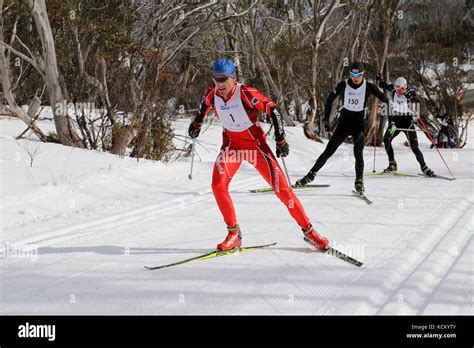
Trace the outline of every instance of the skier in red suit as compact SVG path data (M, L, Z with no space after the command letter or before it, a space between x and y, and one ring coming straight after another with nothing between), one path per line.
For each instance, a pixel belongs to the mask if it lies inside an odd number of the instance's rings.
M242 241L242 235L237 220L233 203L228 191L230 182L244 160L252 164L273 189L278 198L284 203L291 215L302 229L306 240L321 250L325 249L329 243L328 239L321 236L314 230L300 202L289 185L275 157L266 141L265 134L258 121L258 112L263 111L272 121L275 129L276 151L277 157L286 157L289 153L289 146L285 139L282 119L276 104L260 93L254 88L237 83L235 66L232 61L225 59L219 59L213 64L211 72L214 84L208 88L200 105L196 116L189 127L188 133L191 138L198 137L204 119L212 107L215 114L220 120L223 127L223 143L213 169L212 186L213 192L219 208L227 225L228 234L225 240L216 247L220 250L229 250L241 247Z

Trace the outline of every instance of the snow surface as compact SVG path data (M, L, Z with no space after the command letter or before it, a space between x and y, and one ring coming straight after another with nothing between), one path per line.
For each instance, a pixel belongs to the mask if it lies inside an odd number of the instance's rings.
M190 161L178 161L165 163L124 158L100 152L41 143L33 139L15 141L14 137L26 128L19 119L2 117L0 121L1 171L0 314L386 314L473 314L473 174L474 170L473 131L465 149L440 150L458 179L449 181L419 177L365 177L366 193L375 202L370 206L351 195L354 181L354 164L351 145L343 144L316 177L316 183L331 184L330 188L296 192L317 230L331 240L333 246L363 261L363 267L357 268L332 256L313 251L303 239L300 229L273 193L253 194L248 190L268 186L251 166L244 163L230 186L246 245L278 242L274 247L185 264L149 272L142 267L170 263L210 251L227 233L210 188L213 162L220 147L221 129L215 121L198 139L206 143L195 148L203 161L195 160L193 180L188 179ZM326 145L305 139L301 127L286 128L291 153L286 162L292 182L305 174ZM400 172L418 174L419 167L402 134L395 141L395 152ZM420 145L429 166L440 175L450 176L441 160L422 135ZM379 172L387 165L385 150L378 148L376 166ZM373 170L373 148L365 148L366 172ZM174 123L177 134L185 134L190 120L182 119ZM32 167L24 148L40 148ZM51 121L40 121L40 127L45 131L54 129Z

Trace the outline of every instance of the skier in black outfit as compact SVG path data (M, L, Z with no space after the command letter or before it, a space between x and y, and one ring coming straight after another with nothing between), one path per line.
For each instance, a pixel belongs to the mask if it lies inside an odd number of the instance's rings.
M448 147L453 149L454 145L450 128L454 125L452 118L447 114L445 114L441 116L436 116L436 118L441 118L440 125L441 123L441 128L438 133L436 137L436 141L438 149L439 148L444 148ZM430 149L434 147L433 143L430 147ZM444 140L447 139L447 141Z
M379 86L391 93L393 100L393 104L389 114L389 125L384 136L384 144L389 160L389 165L383 172L397 172L397 164L395 160L394 153L391 142L400 132L404 132L410 144L410 146L420 166L423 173L428 176L434 176L434 172L426 165L423 155L420 150L418 144L418 140L413 120L415 113L409 108L408 103L415 103L420 104L416 94L411 88L407 87L407 82L405 78L401 77L397 78L394 84L388 84L382 80L381 75L376 75L376 80L379 82Z
M364 119L365 115L365 106L370 95L373 95L383 102L389 103L387 97L373 84L366 81L363 76L364 72L364 68L361 63L355 62L350 66L350 79L341 81L329 95L326 100L325 105L325 115L324 119L325 129L329 130L329 118L332 105L337 96L341 97L343 105L335 132L331 137L324 151L318 158L316 162L306 176L296 182L296 186L304 186L313 181L317 172L323 167L326 162L334 153L348 135L352 135L354 143L355 171L356 171L355 190L359 193L364 193L363 175L364 167L364 161L363 156L365 125Z

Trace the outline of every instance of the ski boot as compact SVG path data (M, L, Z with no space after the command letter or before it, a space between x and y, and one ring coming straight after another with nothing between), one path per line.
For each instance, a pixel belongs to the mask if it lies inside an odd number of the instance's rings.
M242 238L240 229L239 225L234 226L236 227L227 227L228 231L228 234L225 240L221 243L217 245L217 249L222 251L227 250L231 250L236 248L240 248L242 244Z
M310 226L307 230L303 229L302 230L305 236L304 239L307 242L313 245L321 251L324 251L328 245L330 241L326 238L321 236L316 232L312 226Z
M389 173L396 172L397 170L397 163L394 161L389 161L389 166L385 169L382 171L385 173Z
M355 191L360 195L361 195L365 194L365 190L364 186L363 179L356 179L355 182Z
M316 173L309 171L304 177L296 181L297 182L293 185L296 187L303 187L314 180Z
M427 176L432 177L436 176L435 175L435 174L425 163L425 165L421 167L422 172Z

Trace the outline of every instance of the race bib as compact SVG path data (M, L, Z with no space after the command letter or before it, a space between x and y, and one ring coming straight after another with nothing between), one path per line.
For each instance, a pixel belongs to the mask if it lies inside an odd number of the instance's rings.
M364 110L364 106L366 90L366 81L364 80L361 86L356 89L352 88L349 84L347 79L346 84L344 98L344 102L343 107L347 110L357 112Z
M247 114L242 103L241 96L241 85L237 84L235 92L231 98L226 102L220 97L215 95L214 99L215 105L215 110L219 119L220 119L222 125L225 129L236 132L244 131L253 125Z

